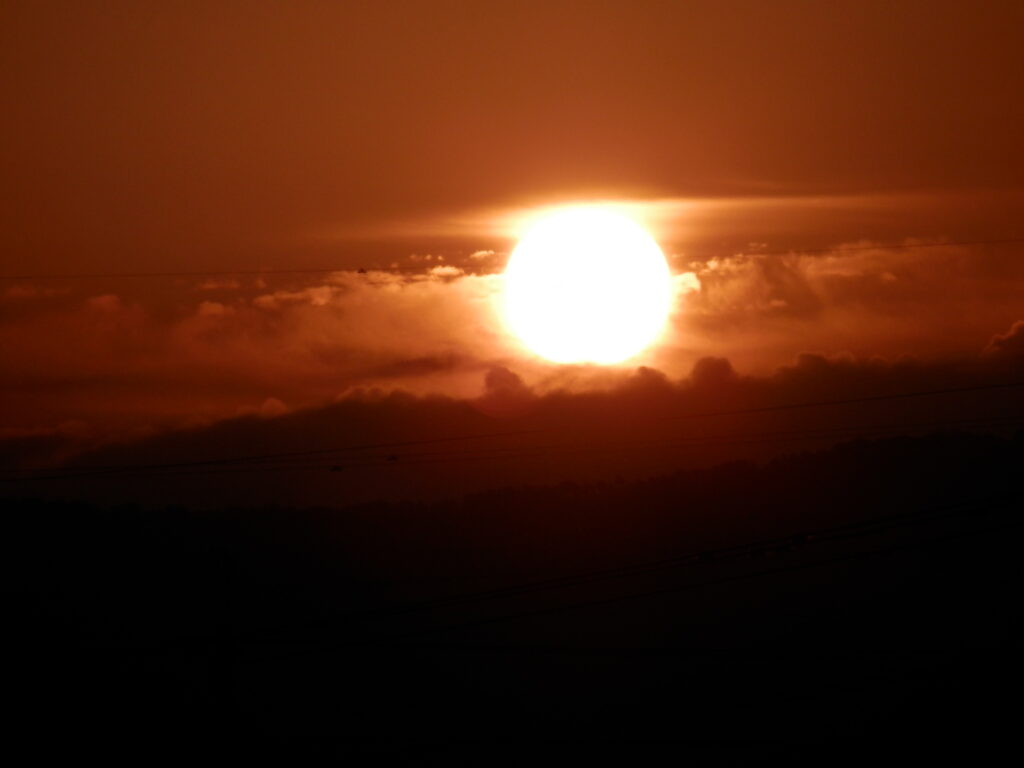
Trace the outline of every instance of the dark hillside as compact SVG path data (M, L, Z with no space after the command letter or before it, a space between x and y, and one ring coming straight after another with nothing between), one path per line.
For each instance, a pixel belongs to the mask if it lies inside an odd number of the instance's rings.
M943 733L928 749L974 755L1011 743L1010 715L997 701L1019 685L1020 602L1017 595L1020 487L1024 440L951 434L851 443L758 465L739 463L632 483L511 488L438 504L374 504L338 509L146 510L24 500L6 507L2 547L9 688L27 721L46 722L68 737L38 745L44 753L117 742L139 757L212 749L225 758L268 755L398 753L414 762L439 754L500 763L502 743L530 744L563 755L594 755L671 745L679 754L758 758L839 739L873 743L895 736L911 748L923 733Z

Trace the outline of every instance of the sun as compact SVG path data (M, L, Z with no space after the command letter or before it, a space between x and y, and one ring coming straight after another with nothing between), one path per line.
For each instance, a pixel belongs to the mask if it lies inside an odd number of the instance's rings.
M655 240L640 224L612 208L594 205L559 209L534 221L513 251L504 274L504 315L509 329L534 353L552 362L612 364L628 360L649 346L662 332L671 306L672 280L665 257Z

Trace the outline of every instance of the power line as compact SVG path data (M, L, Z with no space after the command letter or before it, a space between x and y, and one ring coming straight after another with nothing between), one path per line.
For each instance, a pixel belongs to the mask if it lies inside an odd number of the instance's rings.
M799 533L784 537L687 555L655 562L503 588L486 592L440 599L373 613L351 614L305 625L307 629L329 630L331 625L349 625L353 620L391 618L426 610L484 602L538 592L584 585L600 581L626 578L633 575L682 566L726 562L761 552L780 551L833 540L846 540L885 533L908 524L925 523L937 518L956 518L981 511L992 514L1016 511L1009 503L998 504L986 499L989 507L979 506L976 500L941 508L934 508ZM370 644L403 644L404 640L430 634L475 628L503 622L547 616L574 610L674 594L756 578L823 567L831 564L915 549L925 545L984 535L1024 525L1024 521L1014 519L1010 523L928 538L916 538L909 542L867 551L860 551L797 564L610 596L583 600L459 622L423 627L387 636L342 643L345 647ZM308 651L278 655L281 656L306 655Z
M360 445L262 454L252 454L203 460L132 465L119 465L90 468L85 466L80 471L36 470L35 474L1 478L7 481L42 479L48 480L169 470L224 467L233 464L258 463L277 460L342 454L362 451L453 442L523 436L554 432L559 428L550 427L527 430L521 430L399 441L369 443ZM819 407L826 407L913 398L990 391L1024 387L1024 381L937 389L850 398L815 401L659 417L658 420L679 420L752 414ZM263 470L267 467L254 467L253 470ZM232 467L236 472L242 468Z
M761 552L790 550L804 547L810 544L884 532L895 527L929 522L937 519L960 516L975 509L979 501L975 499L920 510L856 521L818 529L711 550L704 550L647 562L598 570L562 577L507 586L481 592L465 594L425 601L387 611L386 615L399 615L455 605L463 605L543 591L573 587L683 566L724 562ZM377 612L344 616L345 620L360 618L376 618L386 613Z
M906 393L900 393L798 403L759 407L728 411L709 412L665 417L672 419L686 419L719 416L749 414L807 408L853 404L920 397L1014 388L1024 386L1024 382L1009 382L995 384L925 390Z
M374 610L352 612L281 627L264 627L233 634L234 641L256 643L283 632L294 633L295 629L329 631L334 627L350 629L353 622L397 618L421 612L490 602L507 598L565 589L683 567L727 563L769 553L784 553L824 543L876 536L901 528L977 515L1003 515L1017 511L1010 499L995 497L962 499L958 502L802 531L715 549L698 551L647 562L593 570L567 576L509 585L493 589L424 600L406 605ZM806 570L880 554L915 549L923 545L981 535L1022 525L1024 521L1016 519L1009 523L927 539L915 538L910 543L841 555L788 566L574 602L460 622L420 628L383 637L332 643L332 647L396 643L418 636L553 614L584 608L678 593L792 571ZM316 652L328 652L332 649L310 649L273 656L281 658ZM191 635L179 641L191 643L201 637Z
M173 271L151 272L115 272L28 274L0 275L0 280L63 280L122 278L177 278L202 277L259 276L317 274L327 274L358 271L351 268L336 268L282 269L258 269Z
M86 472L74 476L110 474L139 470L156 470L212 466L250 462L256 463L271 460L334 454L389 448L394 448L480 439L492 439L498 437L527 435L551 431L548 429L536 429L455 436L398 441L358 444L341 448L331 448L264 454L253 454L213 459L166 463L157 463L133 465L114 465L86 468ZM55 470L38 470L42 472L51 472Z
M328 463L303 462L287 464L274 463L150 472L150 476L170 477L277 472L364 469L401 469L458 462L485 461L504 461L547 458L562 455L582 455L633 450L662 450L676 448L817 440L847 437L878 437L917 429L953 426L966 427L980 427L996 425L1012 425L1024 422L1024 417L1011 417L1002 419L968 420L945 422L878 425L866 427L848 426L826 429L797 430L781 433L765 433L731 439L712 438L640 443L613 441L598 447L571 447L563 445L526 447L504 447L448 452L425 452L411 455L359 457L355 460L341 459ZM54 474L2 479L67 479L77 477L91 477L130 471L133 478L147 473L127 470L100 473Z
M231 270L196 270L133 272L32 273L7 275L0 275L0 280L20 281L25 280L79 280L117 278L144 279L207 277L299 275L327 274L358 271L351 268L332 267L326 268L237 269ZM1001 239L949 241L938 243L910 243L880 244L839 248L828 247L764 251L753 251L748 255L769 255L776 256L804 254L849 253L877 250L896 250L1024 244L1024 237Z
M809 254L838 254L885 250L905 250L935 248L1018 244L1024 243L1024 238L953 241L946 241L939 243L914 243L876 244L835 248L831 247L811 248L780 250L752 250L744 254L753 256L760 255L779 256Z
M1024 521L1015 520L1009 523L970 532L918 540L905 544L896 545L866 552L857 552L814 561L691 583L606 597L468 621L458 624L423 628L385 639L372 641L376 643L400 642L406 638L462 629L471 629L503 622L547 616L583 608L597 607L634 600L678 594L707 587L717 586L784 573L810 570L838 563L860 560L869 555L878 556L917 549L925 545L946 542L1020 527Z

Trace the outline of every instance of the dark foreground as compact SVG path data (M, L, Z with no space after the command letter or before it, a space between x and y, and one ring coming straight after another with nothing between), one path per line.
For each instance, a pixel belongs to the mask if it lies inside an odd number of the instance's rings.
M170 508L158 512L24 501L7 506L3 520L4 649L8 742L29 745L35 755L147 762L158 757L291 760L325 756L484 764L529 764L599 758L646 761L657 755L725 762L806 757L825 763L865 748L880 756L984 758L1015 750L1021 706L1020 503L1024 439L949 435L850 444L761 466L733 465L639 483L508 490L441 505L372 505L347 509L244 509L202 513Z

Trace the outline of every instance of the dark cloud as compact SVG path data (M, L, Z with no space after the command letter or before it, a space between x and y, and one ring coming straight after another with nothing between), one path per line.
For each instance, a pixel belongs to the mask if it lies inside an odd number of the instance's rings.
M533 395L519 376L504 366L497 366L490 369L487 373L484 380L484 397L495 398L512 398Z
M736 380L736 374L729 359L724 358L706 357L697 361L690 375L690 379L694 387L702 389L707 388L711 389L730 384Z
M594 479L611 476L634 477L739 459L763 459L852 437L967 429L1004 431L1020 425L1024 411L1024 390L1000 386L1015 380L1013 368L990 356L938 364L906 358L894 362L807 353L767 377L739 376L726 358L699 359L688 376L674 380L661 371L641 367L598 390L558 389L538 393L509 367L492 367L483 377L483 396L463 399L359 388L332 405L289 410L283 401L269 400L246 416L95 449L63 465L68 478L25 485L7 483L7 491L31 487L35 492L145 500L159 486L161 500L205 504L270 502L331 504L379 498L435 498L512 484ZM10 468L54 445L20 441L4 445ZM152 465L156 469L107 473L106 469Z
M1018 321L1004 334L997 334L986 348L986 352L993 355L1014 358L1024 358L1024 321Z
M504 366L494 366L488 370L484 378L484 392L474 403L484 413L497 418L509 418L522 415L535 406L537 398L535 394L524 382L520 376Z
M453 268L442 274L433 266L417 271L340 272L321 278L238 282L199 291L192 284L163 286L125 282L117 286L78 285L72 290L17 292L0 299L0 344L6 362L0 374L0 428L47 429L70 419L84 420L110 435L214 421L258 409L270 397L300 409L331 401L358 385L473 398L482 393L481 373L496 365L513 369L538 394L563 389L577 392L618 387L625 369L550 365L529 354L503 327L500 309L501 275L469 274ZM748 254L685 263L675 277L676 303L672 323L660 341L631 362L679 380L700 358L727 358L738 373L765 376L808 349L835 359L844 352L861 359L913 356L925 362L974 356L996 332L1019 318L1019 297L1024 289L1024 262L1005 249L927 246L893 249L862 243L819 254ZM991 342L990 353L1005 356L1016 342L1001 337ZM714 373L709 368L697 372L697 381Z

